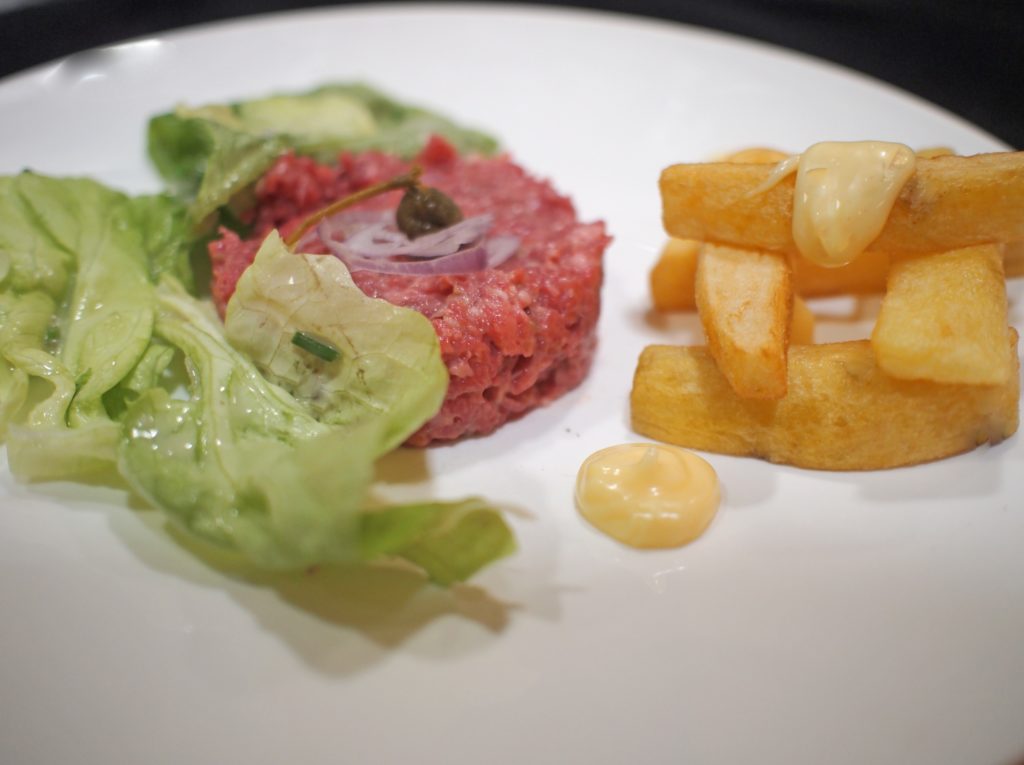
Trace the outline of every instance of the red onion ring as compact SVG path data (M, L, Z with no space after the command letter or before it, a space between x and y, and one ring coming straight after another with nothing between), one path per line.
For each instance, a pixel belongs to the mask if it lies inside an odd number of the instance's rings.
M317 234L325 245L331 240L342 241L368 226L385 225L389 222L394 223L394 212L386 210L346 210L323 220L316 229Z
M365 258L402 256L418 258L442 256L452 254L464 247L476 244L492 225L493 217L490 213L470 218L438 231L410 240L396 228L393 221L380 221L362 226L358 230L345 232L345 246L350 251Z
M500 265L510 258L518 251L520 242L519 238L513 235L500 235L491 238L484 242L484 246L487 250L488 256L486 268L494 268Z
M407 251L410 240L402 233L394 228L393 224L385 223L379 223L363 227L345 238L344 242L345 248L361 257L389 257L399 255L410 255Z
M515 254L519 246L519 238L514 236L496 236L478 245L435 258L403 261L380 258L366 258L346 250L344 246L337 243L330 247L331 251L345 263L351 271L364 270L388 274L415 275L421 276L469 273L497 267Z
M344 211L321 222L316 231L323 244L352 270L366 270L390 274L419 275L437 275L467 273L496 267L516 254L520 242L517 236L505 235L482 239L494 220L491 214L475 216L442 230L410 240L395 227L393 211Z

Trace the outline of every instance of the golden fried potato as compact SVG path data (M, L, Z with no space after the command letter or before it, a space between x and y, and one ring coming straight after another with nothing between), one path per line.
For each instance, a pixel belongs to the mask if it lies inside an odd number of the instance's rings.
M928 147L916 150L916 154L918 158L933 158L943 156L948 156L956 153L949 147L943 146L935 146L933 147Z
M985 245L923 256L894 258L890 269L887 288L871 338L876 360L881 369L893 377L951 383L1000 385L1005 383L1014 368L1005 351L1009 331L1007 327L1007 303L1001 246Z
M884 291L890 258L886 253L866 252L849 264L834 269L815 264L800 256L791 257L792 282L794 294L805 297L819 297L843 294L872 294ZM657 311L683 311L696 309L694 288L699 241L670 238L666 243L650 275L650 284L653 306ZM1018 261L1024 266L1024 247Z
M791 345L805 345L814 343L815 318L813 313L804 301L798 296L794 296L793 305L789 329L789 341Z
M697 253L700 248L700 243L696 241L670 238L666 243L650 275L650 287L654 308L659 311L691 310L695 308L694 290L697 261Z
M880 293L885 289L890 260L889 255L883 252L867 251L846 265L832 268L819 265L800 256L792 256L791 263L796 294L807 297L822 297L843 294L859 295Z
M695 309L694 294L694 282L696 270L696 257L701 243L697 241L670 238L664 247L650 275L650 286L654 306L657 311L690 310ZM735 152L724 156L722 161L742 163L774 163L784 160L787 155L775 149L754 147Z
M668 240L651 274L651 289L655 310L662 311L696 310L695 283L698 253L701 244L693 240L680 240L672 238ZM794 305L790 327L790 344L808 344L812 342L815 326L815 318L807 305L798 295L794 295ZM843 272L846 267L822 270ZM879 281L879 289L884 286L884 273ZM833 289L820 294L833 294L837 290ZM888 257L884 255L887 268ZM796 281L797 271L792 276Z
M1004 246L1004 272L1006 277L1015 277L1024 275L1024 240L1007 243Z
M823 297L844 294L856 295L881 293L885 291L890 259L888 252L867 251L847 265L835 268L820 266L800 256L790 257L794 294L804 297ZM670 237L651 273L651 292L655 309L659 311L677 311L694 310L696 306L693 289L699 243L694 240L681 240ZM1024 276L1024 241L1004 245L1004 270L1006 278Z
M754 252L708 244L699 251L695 287L696 302L711 354L736 393L743 398L778 399L786 394L786 359L793 294L787 257L778 253Z
M934 460L960 453L987 442L996 443L1015 433L1018 423L1019 375L1015 372L1003 386L957 385L893 379L878 369L869 341L794 347L789 350L788 396L775 402L738 398L704 347L650 346L641 353L630 398L633 430L645 436L691 448L740 456L752 456L808 468L834 470L884 469ZM1004 349L1017 369L1015 331Z
M738 163L777 163L786 159L789 156L785 153L775 149L763 147L750 147L750 148L739 150L728 154L723 157L722 161Z
M971 157L945 156L918 159L914 174L900 192L885 227L868 249L905 253L941 252L979 244L1024 240L1024 152L983 154ZM767 180L775 165L722 162L716 163L672 165L661 173L660 183L665 231L672 236L714 242L742 248L797 253L792 234L792 218L794 179L792 174L763 192L751 193Z

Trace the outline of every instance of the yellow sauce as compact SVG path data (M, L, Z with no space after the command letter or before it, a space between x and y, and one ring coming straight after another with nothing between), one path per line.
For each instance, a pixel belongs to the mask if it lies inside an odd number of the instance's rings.
M924 158L929 159L933 158L953 155L953 151L951 148L942 146L937 146L917 150L915 155L919 158Z
M714 517L720 502L719 484L714 470L705 460L682 448L661 444L634 443L608 447L588 456L579 470L576 487L576 503L581 514L596 528L627 545L643 548L659 548L681 546L699 537Z
M903 144L874 141L855 142L824 142L813 145L802 154L787 159L780 163L759 190L769 188L791 172L796 172L792 226L793 237L799 251L806 258L820 265L831 267L846 265L862 253L881 232L901 190L914 171L916 159L914 151Z

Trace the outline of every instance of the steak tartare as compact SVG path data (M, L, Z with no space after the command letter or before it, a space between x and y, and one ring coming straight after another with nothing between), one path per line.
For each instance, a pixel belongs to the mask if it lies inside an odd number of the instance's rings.
M467 217L489 213L494 216L490 235L515 235L520 241L518 252L496 268L461 274L410 276L355 270L351 277L367 295L418 311L432 321L450 377L449 388L441 410L407 441L414 446L490 433L505 422L557 398L580 383L589 369L596 347L596 323L599 315L603 252L610 241L602 222L580 224L570 199L557 193L548 182L532 177L507 157L460 156L443 138L431 138L415 161L423 169L422 182L451 196ZM265 235L275 227L286 237L309 215L337 199L407 171L411 164L385 152L342 153L337 165L320 164L308 157L284 154L256 185L257 206L251 211L252 236L244 239L225 229L209 248L213 272L213 298L222 314L240 276L252 261ZM364 202L359 209L380 210L397 208L401 192L392 192ZM306 252L327 252L320 240L306 238L301 249Z

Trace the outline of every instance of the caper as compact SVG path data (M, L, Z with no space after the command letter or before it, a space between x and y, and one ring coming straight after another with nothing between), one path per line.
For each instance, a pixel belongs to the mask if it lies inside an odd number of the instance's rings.
M438 189L416 185L408 188L401 200L396 212L396 221L399 229L411 239L451 226L463 219L461 211L452 199Z

